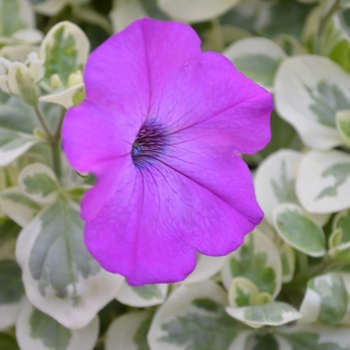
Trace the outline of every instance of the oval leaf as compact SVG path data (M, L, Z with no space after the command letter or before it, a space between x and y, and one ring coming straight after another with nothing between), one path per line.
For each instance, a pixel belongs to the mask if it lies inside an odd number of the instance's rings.
M21 312L16 325L16 337L21 350L45 350L49 349L60 350L91 350L96 342L98 336L99 324L98 318L96 317L84 328L77 330L71 330L66 328L49 316L34 308L27 301Z
M40 212L32 222L22 230L17 241L16 258L22 268L23 273L22 277L28 298L35 307L48 314L67 328L76 329L84 327L89 323L100 309L116 296L123 280L121 276L111 274L101 269L99 265L87 251L83 241L83 225L77 206L60 198L58 202Z
M296 189L297 195L302 205L308 212L317 213L327 213L336 212L350 207L350 197L348 194L350 191L350 156L344 152L334 150L326 152L312 151L305 155L300 164L296 184Z
M308 255L315 257L323 256L326 252L326 243L325 236L321 227L316 224L309 216L304 213L301 207L295 204L285 203L276 207L273 213L274 217L274 223L276 230L282 239L296 249Z
M51 169L45 165L40 163L32 163L26 167L21 171L19 175L18 180L19 185L24 193L31 199L36 202L43 204L49 204L54 202L57 198L59 190L57 180L55 175Z
M242 307L238 308L228 307L226 308L226 312L231 316L250 326L254 328L259 328L266 325L275 326L279 326L299 319L303 316L291 306L285 303L281 302L272 302L274 303L263 304L265 305Z
M342 140L336 128L336 113L341 110L350 109L350 76L337 65L327 58L318 56L304 55L286 59L281 65L276 75L275 86L275 98L277 111L284 119L293 125L306 145L313 148L325 150L342 144Z
M282 268L280 255L274 243L264 234L256 230L247 235L242 246L238 249L229 255L222 271L222 277L223 283L227 290L228 290L233 279L237 277L243 277L248 279L256 285L260 292L267 292L275 298L281 289L282 279Z

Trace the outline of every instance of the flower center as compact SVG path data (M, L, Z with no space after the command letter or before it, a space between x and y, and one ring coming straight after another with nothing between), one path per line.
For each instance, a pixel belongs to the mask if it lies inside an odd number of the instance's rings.
M153 161L158 159L164 149L166 145L166 139L165 128L160 124L153 120L147 120L142 126L133 144L131 152L133 162L136 166L141 167L149 164Z

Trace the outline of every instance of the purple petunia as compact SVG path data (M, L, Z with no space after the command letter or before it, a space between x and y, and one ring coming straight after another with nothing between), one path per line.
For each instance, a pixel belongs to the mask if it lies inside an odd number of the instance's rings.
M71 165L80 172L90 172L97 176L97 184L85 194L82 204L82 217L85 221L85 242L89 251L106 270L124 275L131 285L182 281L194 268L196 263L196 251L209 256L225 255L239 247L245 236L262 220L263 214L256 201L250 171L238 153L253 154L264 147L270 139L269 118L273 108L272 95L237 71L229 60L220 54L212 52L201 53L199 37L189 25L173 22L163 22L145 18L135 22L118 34L114 35L92 53L86 65L84 76L87 98L82 104L69 110L63 124L63 147Z

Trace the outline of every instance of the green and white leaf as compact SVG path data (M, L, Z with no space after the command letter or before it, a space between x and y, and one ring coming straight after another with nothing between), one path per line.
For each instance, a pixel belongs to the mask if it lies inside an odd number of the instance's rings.
M229 289L228 298L229 305L234 308L246 306L254 305L257 298L259 294L259 290L254 283L247 279L242 277L238 277L233 279Z
M256 229L247 235L241 247L229 255L222 270L222 282L228 291L233 279L239 277L243 277L248 279L256 285L259 291L269 293L274 299L281 289L282 281L282 265L280 255L276 246L266 235Z
M49 316L36 309L28 302L27 302L21 311L16 326L16 337L21 350L89 350L93 349L98 337L99 325L98 317L95 317L83 328L75 330L68 329Z
M79 6L89 1L90 0L44 0L42 1L37 1L35 6L34 7L35 11L42 14L49 16L53 16L58 14L66 5L70 5L72 7Z
M113 0L113 7L109 15L112 25L114 33L118 32L122 30L130 24L136 20L143 18L147 16L147 14L140 1L138 0Z
M225 291L213 282L209 280L198 284L188 285L183 285L176 289L158 310L153 319L148 335L148 342L150 349L155 350L199 349L217 349L228 350L243 349L247 337L239 337L246 329L244 325L236 321L227 315L224 308L227 306L227 297Z
M106 335L105 346L105 350L149 350L147 339L148 330L152 320L152 314L146 311L141 312L133 312L119 317L114 320L109 327Z
M273 226L273 209L279 204L287 202L292 203L298 203L295 191L295 180L297 173L298 166L302 158L302 153L292 150L282 149L267 157L259 166L255 174L254 179L255 189L258 202L264 212L266 220Z
M21 228L15 223L11 220L6 218L1 220L0 225L0 260L15 260L15 252L16 240L19 232Z
M230 59L238 70L256 82L269 90L273 90L275 74L281 61L287 56L280 46L271 40L261 37L250 37L252 38L247 38L237 41L226 48L223 54Z
M63 91L56 93L48 95L43 96L39 98L39 101L55 103L60 105L67 109L71 107L79 104L84 100L85 96L85 91L84 84L82 83L73 86Z
M135 287L129 286L125 279L116 297L118 301L124 304L135 307L146 307L161 304L165 299L167 295L168 288L168 284L151 284Z
M23 227L30 223L30 222L38 212L41 208L38 204L34 202L30 199L23 193L19 187L10 187L0 193L0 207L4 213L8 216L19 225Z
M26 152L30 148L34 145L40 141L32 135L14 131L0 127L0 166L5 166L7 165Z
M11 260L1 260L0 264L0 330L6 329L10 326L13 326L16 322L18 315L23 304L24 291L23 284L21 278L21 270L16 262Z
M337 112L336 117L336 126L339 133L343 141L343 144L347 146L348 147L350 147L350 110L344 110L346 111L341 111Z
M349 327L332 327L321 325L301 325L303 326L281 327L277 329L276 334L286 342L285 347L280 349L287 350L346 350L350 348Z
M0 0L0 40L4 37L10 37L19 30L27 28L33 28L35 25L35 19L33 10L27 0Z
M282 239L286 241L289 245L302 252L313 257L319 257L325 255L326 251L326 241L324 233L322 229L310 216L306 214L300 206L292 203L285 203L277 206L273 211L274 219L274 225L276 230Z
M327 213L336 212L350 207L350 197L348 194L350 190L350 156L343 152L334 150L330 151L322 152L314 150L305 155L300 164L296 181L296 192L301 204L308 212L317 213Z
M33 72L24 64L20 62L15 62L10 65L8 70L7 79L7 84L11 93L22 98L27 103L30 105L35 105L38 100L38 92L35 87L36 80L37 76L33 76Z
M329 273L325 275L315 277L308 282L307 290L300 308L300 312L304 317L298 322L302 324L318 322L330 325L336 325L340 323L346 314L348 306L348 294L341 274L335 273Z
M77 26L70 22L65 21L57 24L53 27L51 29L45 37L41 45L39 56L45 63L45 73L44 82L49 85L51 77L55 74L58 75L64 86L68 86L68 81L70 74L75 72L80 69L81 70L87 59L90 45L85 33Z
M32 163L24 168L20 173L18 178L18 182L21 189L25 195L33 201L42 204L50 204L56 201L59 194L59 189L57 179L53 171L47 166L43 164L39 163Z
M94 260L85 247L83 240L83 223L79 214L79 209L75 204L59 198L57 202L43 210L37 215L31 223L22 230L17 241L16 252L16 258L22 269L22 276L27 296L35 307L51 316L67 328L76 329L84 327L89 323L100 309L117 295L123 280L121 276L111 274L100 268L99 264Z
M212 257L197 253L197 261L196 266L193 272L183 281L181 283L185 284L189 284L201 282L207 280L213 276L221 270L226 260L226 256L220 257Z
M231 316L253 328L259 328L263 326L279 326L299 319L303 316L291 306L285 303L281 302L272 302L266 304L253 306L241 307L233 308L235 307L226 307L226 312Z
M158 5L161 10L171 18L182 22L191 23L200 22L215 18L220 15L224 13L237 4L241 0L194 0L190 1L186 0L157 0Z
M336 112L343 110L350 109L350 76L335 63L325 57L309 55L301 55L284 60L280 66L275 79L275 97L276 109L281 117L294 126L305 144L310 147L322 150L326 150L342 144L342 140L336 128Z

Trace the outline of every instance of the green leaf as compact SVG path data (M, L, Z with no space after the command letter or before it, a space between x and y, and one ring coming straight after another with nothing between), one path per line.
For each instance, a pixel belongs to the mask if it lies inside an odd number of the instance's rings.
M318 317L318 320L323 323L331 325L335 325L341 321L345 314L347 310L348 300L347 292L342 278L339 274L333 273L323 276L317 277L309 281L308 288L309 288L318 294L321 299L320 310Z
M315 277L308 282L307 290L300 308L300 311L304 316L300 323L308 323L319 322L330 325L336 325L340 323L346 314L348 303L348 297L346 288L342 276L337 273L329 273L325 275Z
M28 19L30 23L33 17L33 13L30 7L21 1L17 0L0 0L0 36L9 37L15 32L21 29L24 29L28 27ZM28 12L26 14L28 18L23 18L23 14L23 10ZM20 12L22 12L22 16L21 17Z
M300 150L302 147L302 143L295 130L291 125L287 123L278 115L276 111L273 111L271 115L271 121L270 119L271 129L271 139L267 146L261 151L258 154L265 158L269 155L283 148L290 149Z
M300 333L288 334L283 334L284 337L292 347L292 350L330 350L346 350L333 342L325 342L319 343L320 335L314 333L304 332L298 332Z
M0 222L0 246L4 244L8 241L11 240L16 239L21 229L21 227L11 220L7 219L6 219L2 222Z
M69 344L72 337L72 334L70 330L64 327L52 318L36 309L34 308L29 321L31 330L31 337L35 339L40 339L43 343L48 349L57 350L66 350Z
M274 211L274 224L277 231L281 238L296 249L308 255L315 257L321 256L325 254L326 250L325 251L326 241L322 228L317 225L314 221L304 214L302 208L296 204L285 203L276 207Z
M275 326L282 325L299 319L303 316L298 312L291 306L283 302L271 302L266 304L253 306L241 307L236 308L230 307L226 307L226 312L233 317L243 322L252 327L257 328L267 325Z
M310 109L317 115L319 122L326 126L335 127L336 125L335 117L337 111L350 109L350 102L339 87L334 84L330 85L329 83L324 81L320 81L317 86L316 90L311 90L305 86L313 102L310 106Z
M350 208L349 210L345 210L341 212L334 218L333 229L333 230L340 229L342 233L341 237L341 241L337 243L345 243L350 242Z
M23 192L31 199L39 203L46 204L51 203L56 200L58 193L59 189L56 177L52 170L47 166L43 164L39 163L32 163L24 168L20 173L18 178L18 182Z
M238 71L242 72L249 78L250 78L256 82L264 85L265 86L273 86L274 76L276 72L280 62L269 57L261 54L252 55L243 57L238 57L233 61Z
M338 194L338 187L340 187L347 179L350 175L350 163L338 163L324 170L321 175L324 178L333 177L335 181L334 185L327 187L321 191L315 199L318 200L326 196L331 197L336 197Z
M79 207L65 198L59 197L55 203L42 210L22 231L17 241L16 250L16 258L22 269L26 293L33 305L49 315L66 327L76 329L86 327L98 311L102 307L116 296L124 280L121 276L108 273L100 267L87 250L83 240L83 223L79 213Z
M168 334L160 338L159 340L166 343L174 344L180 346L186 346L186 350L227 350L235 337L239 334L241 327L238 322L227 315L223 306L210 299L195 299L191 304L199 309L205 310L208 314L204 315L201 313L189 313L183 316L178 316L173 320L162 325L162 330Z
M31 252L29 262L29 268L34 279L38 280L41 294L45 297L48 287L54 288L56 297L63 298L70 297L74 305L79 303L79 298L76 288L78 282L79 276L86 278L97 273L100 269L99 265L95 262L84 246L82 241L83 223L78 212L70 207L64 200L60 200L43 213L40 218L41 224L41 229ZM69 284L73 286L72 290L68 291Z
M1 350L20 350L18 346L15 338L10 335L6 333L0 332L0 346Z
M267 237L262 236L263 238L256 233L250 233L245 240L244 244L237 250L235 255L230 256L229 261L230 272L233 277L243 277L253 282L258 288L260 292L266 292L272 295L276 295L276 291L278 291L278 282L281 266L280 257L277 250L269 240ZM276 261L276 265L272 266L268 258L270 254ZM272 247L271 249L267 248L270 243ZM266 243L265 247L262 245ZM265 250L258 250L262 248Z
M150 350L150 349L147 342L147 336L153 317L153 313L150 313L149 316L142 321L133 337L133 341L136 346L137 346L137 350Z
M151 300L149 299L156 298L163 298L163 296L157 285L156 285L148 284L150 285L146 285L137 287L133 287L130 289L144 299Z
M41 207L24 195L20 188L16 186L17 187L10 187L0 193L0 206L5 213L6 214L19 225L23 227L29 223L41 208Z
M279 346L275 338L272 334L266 334L264 335L257 335L255 338L256 343L252 350L279 350Z
M289 34L297 37L301 37L303 25L308 14L313 7L312 5L302 4L292 0L280 0L273 3L272 4L269 10L268 21L262 21L261 20L262 24L258 26L258 31L262 34L266 36L271 37L281 34Z
M24 290L22 281L21 276L21 269L15 261L6 260L2 260L0 263L0 287L1 285L0 294L0 305L18 303L21 299L24 294Z
M349 41L345 39L342 40L336 44L329 56L333 61L337 63L345 70L350 73L350 48Z
M77 26L69 22L61 22L53 27L46 36L42 43L40 50L40 57L45 61L45 74L44 81L48 84L50 84L51 75L58 74L63 84L67 87L69 75L80 69L81 69L87 58L89 47L89 43L83 31Z
M317 213L326 213L337 212L350 207L350 198L348 194L350 187L350 156L345 152L334 150L323 152L313 150L306 154L300 163L298 173L296 184L296 189L297 195L302 205L308 212Z
M39 141L31 135L13 131L8 129L0 128L0 166L4 166L7 165L24 153L36 143Z
M76 90L72 98L73 104L75 106L81 104L86 97L85 88L83 87L81 87L77 90Z
M36 118L32 108L18 98L13 96L11 96L5 105L0 105L0 124L3 128L21 132L28 134L32 134L33 130L37 125Z

